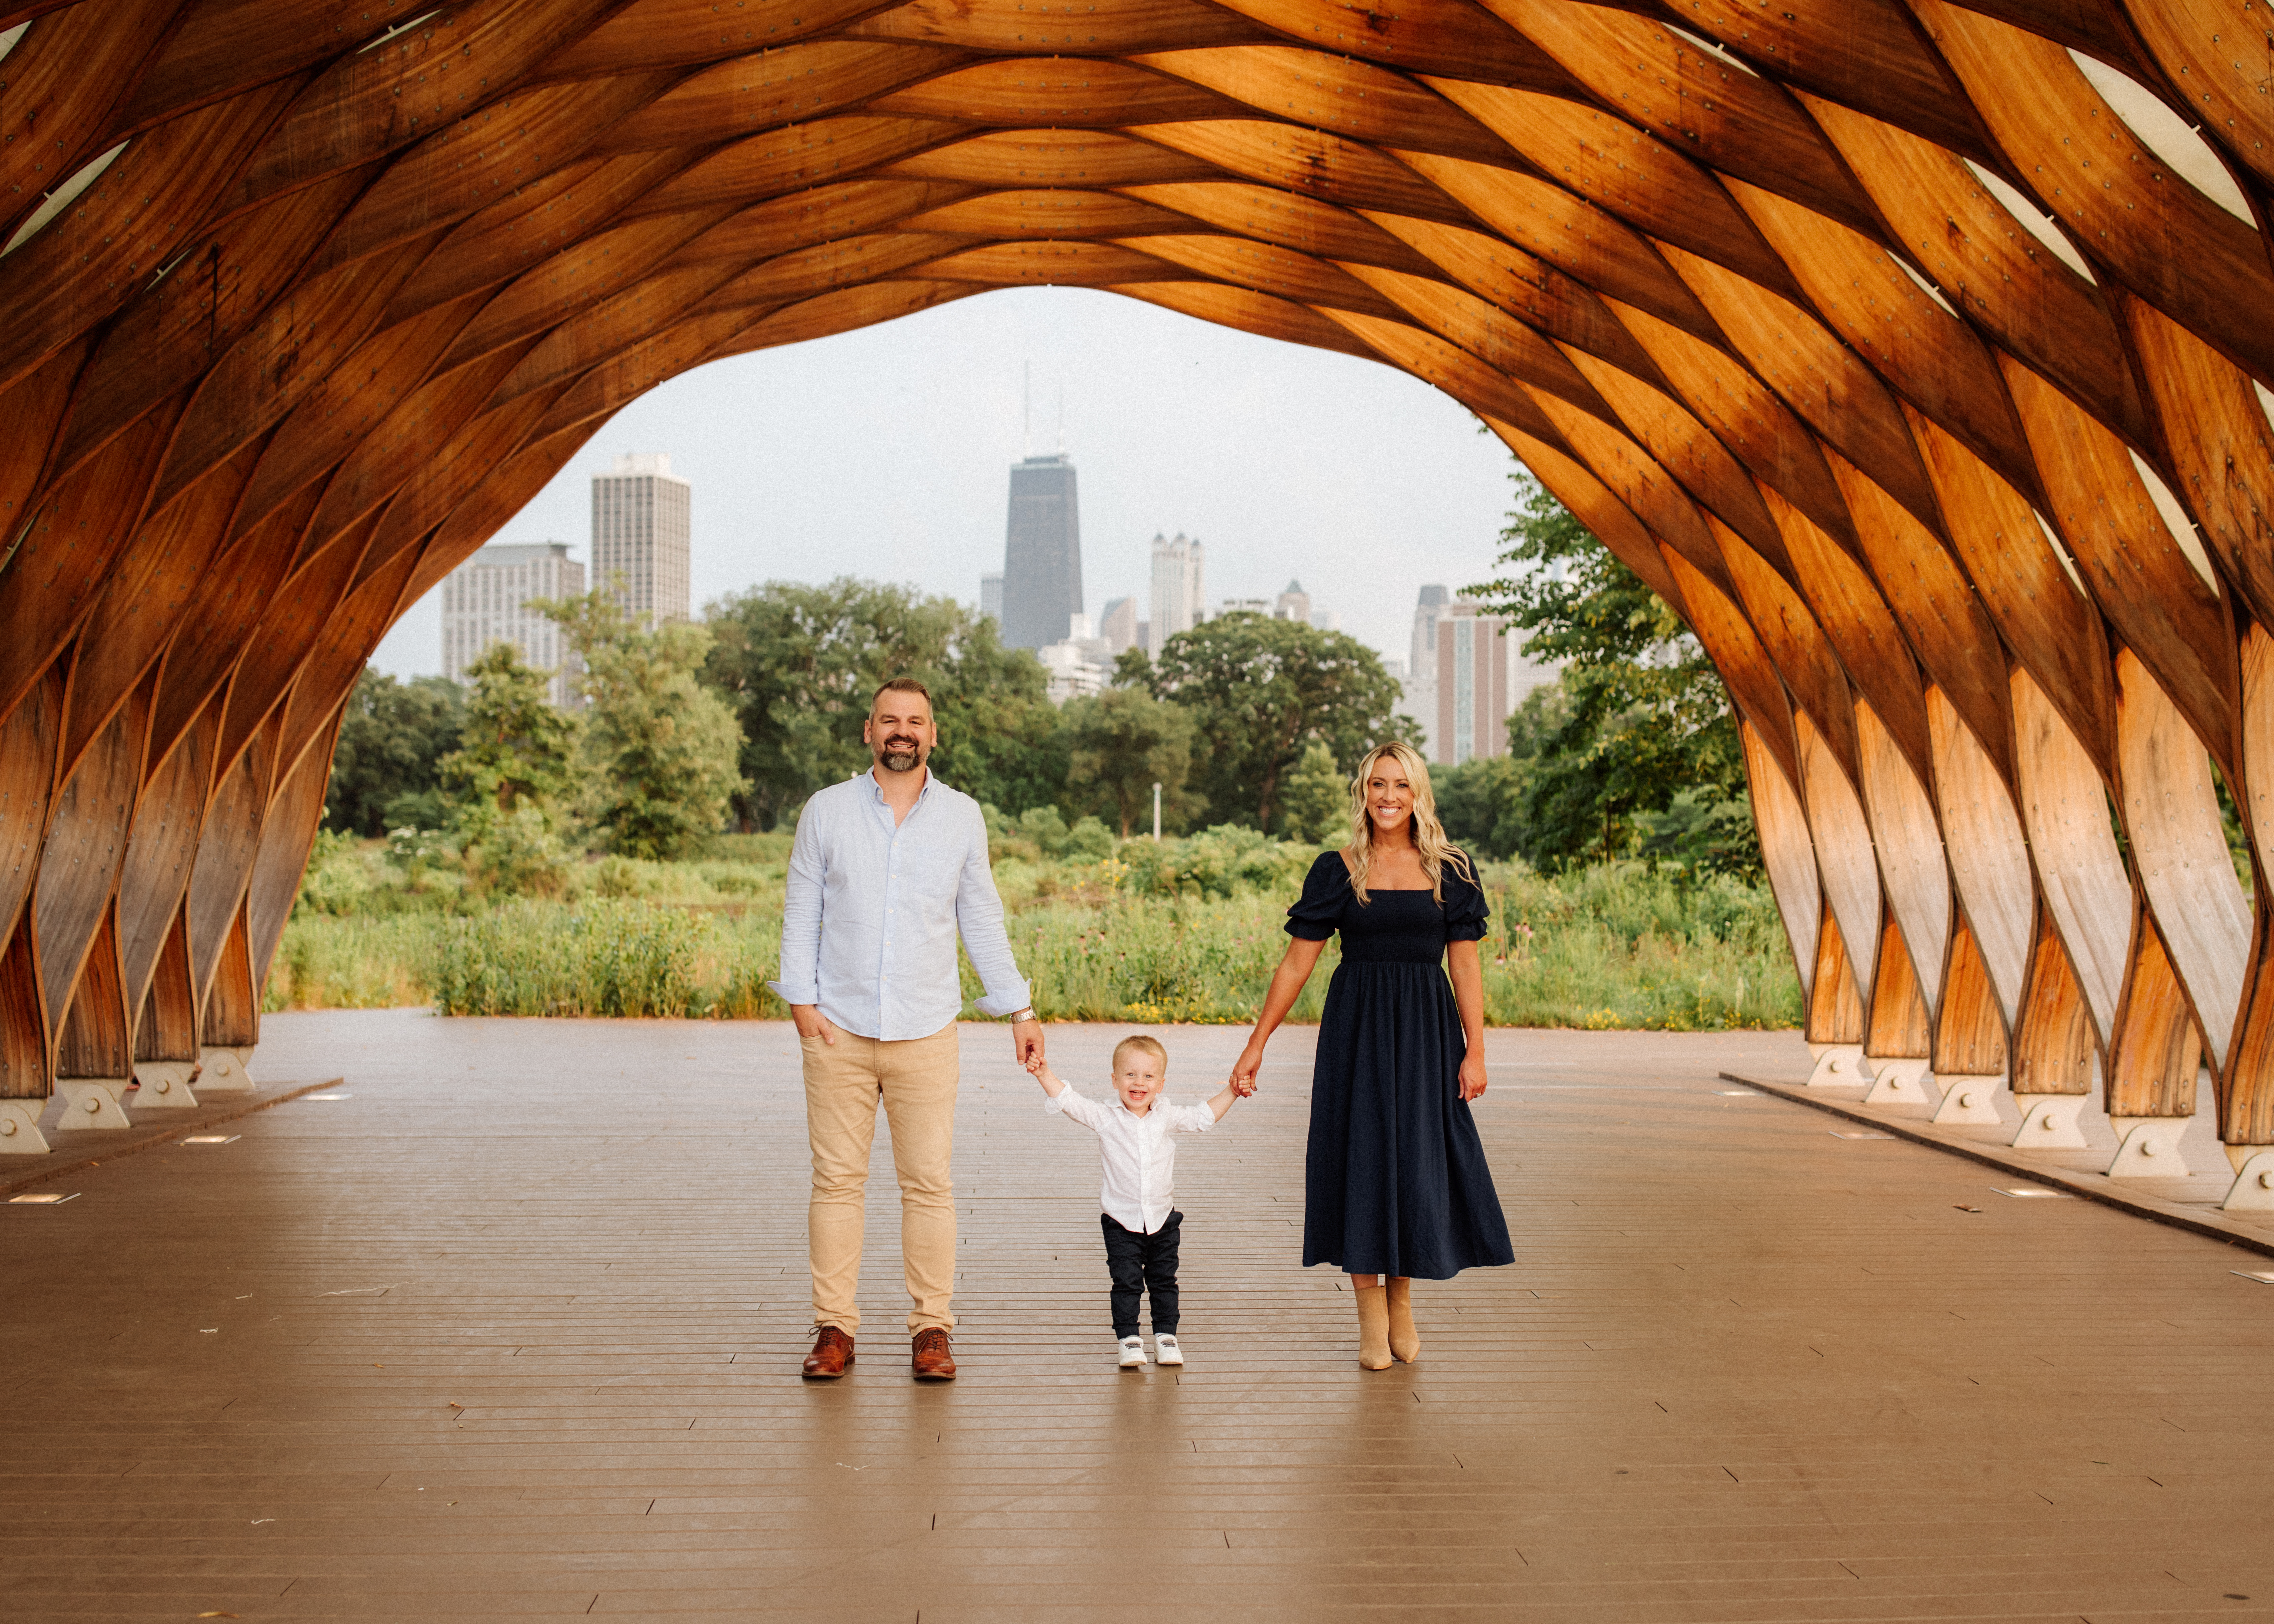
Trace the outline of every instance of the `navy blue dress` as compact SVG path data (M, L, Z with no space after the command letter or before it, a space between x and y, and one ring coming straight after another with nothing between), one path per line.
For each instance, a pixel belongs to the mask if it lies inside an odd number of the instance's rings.
M1468 1102L1459 1097L1458 1072L1466 1042L1443 962L1448 943L1481 939L1489 909L1480 889L1446 866L1442 907L1428 891L1371 891L1367 905L1358 903L1341 853L1329 851L1316 861L1284 927L1291 936L1318 942L1342 932L1342 960L1329 986L1316 1047L1306 1164L1304 1265L1329 1264L1352 1274L1446 1279L1468 1267L1512 1263L1510 1236Z

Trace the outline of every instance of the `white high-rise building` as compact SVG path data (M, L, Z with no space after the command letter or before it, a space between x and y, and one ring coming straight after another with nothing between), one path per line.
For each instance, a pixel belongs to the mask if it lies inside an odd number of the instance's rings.
M1171 540L1156 534L1152 551L1151 613L1148 625L1147 646L1149 658L1158 660L1169 638L1207 620L1202 544L1180 534Z
M495 642L512 643L530 666L555 673L546 688L549 700L558 708L573 708L572 683L577 669L574 653L562 642L560 627L526 606L531 599L576 597L584 590L585 567L568 558L567 544L550 542L484 546L442 582L442 675L463 682L467 668Z
M1002 622L1004 591L1004 575L1001 572L983 573L981 578L980 606L982 616L995 619L999 631Z
M692 619L689 575L691 485L671 474L668 457L661 454L618 455L609 472L592 478L591 564L595 587L615 593L629 612L651 628L666 620Z
M1089 616L1077 613L1069 616L1069 636L1040 647L1035 653L1048 673L1047 695L1053 703L1062 704L1071 698L1093 695L1102 691L1111 673L1112 657L1105 639L1096 634Z

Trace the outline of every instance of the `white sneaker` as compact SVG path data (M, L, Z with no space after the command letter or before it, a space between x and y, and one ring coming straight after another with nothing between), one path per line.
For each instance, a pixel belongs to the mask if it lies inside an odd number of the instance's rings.
M1118 1364L1123 1369L1141 1367L1147 1364L1141 1339L1133 1335L1119 1340Z
M1186 1362L1176 1336L1171 1334L1155 1335L1155 1363L1163 1366L1180 1366Z

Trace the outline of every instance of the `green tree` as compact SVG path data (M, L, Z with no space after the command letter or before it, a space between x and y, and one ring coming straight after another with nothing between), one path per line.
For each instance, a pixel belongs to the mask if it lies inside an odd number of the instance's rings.
M1517 472L1518 501L1503 536L1502 564L1517 567L1496 580L1465 589L1523 628L1532 657L1562 661L1560 716L1545 705L1528 720L1537 746L1522 794L1517 846L1537 866L1557 867L1634 852L1728 866L1733 823L1750 830L1740 743L1726 690L1698 642L1675 613L1529 474ZM1685 791L1705 808L1666 826L1660 819Z
M1150 675L1153 692L1193 711L1201 744L1198 787L1215 814L1250 823L1268 833L1282 829L1284 789L1312 741L1324 743L1342 771L1353 771L1361 755L1378 741L1416 734L1415 724L1394 711L1401 690L1374 650L1345 635L1242 611L1211 620L1170 638Z
M1349 778L1339 767L1329 747L1316 739L1307 746L1295 772L1288 779L1284 794L1284 831L1291 838L1340 845L1350 838L1352 818Z
M1098 808L1118 823L1121 838L1128 838L1136 824L1149 821L1153 784L1163 786L1163 821L1181 829L1201 808L1188 786L1194 728L1190 712L1135 687L1111 687L1097 695L1075 698L1064 708L1063 718L1069 744L1067 793L1079 808Z
M513 644L497 641L465 669L472 681L456 749L438 762L438 776L448 804L461 816L481 809L508 815L528 803L550 819L575 787L577 719L552 705L545 690L553 673L531 668Z
M585 812L612 852L650 859L678 857L697 838L719 831L727 817L731 799L746 786L736 767L744 741L732 706L697 680L713 644L704 626L669 620L651 628L626 612L612 592L599 589L581 597L531 604L556 623L584 666L578 684L590 706L584 734Z
M559 889L568 857L560 837L567 802L576 788L577 720L550 704L546 692L552 673L531 668L511 643L495 642L466 669L473 680L458 748L439 763L439 774L468 889L472 894L548 892Z
M439 676L422 676L403 682L370 665L358 679L346 704L327 797L326 823L330 829L375 837L403 823L439 829L447 816L439 794L438 763L457 744L465 713L465 692L457 683Z
M871 759L860 734L875 687L891 675L913 675L931 689L941 741L933 763L945 783L1013 813L1057 801L1065 784L1067 744L1040 664L1029 650L1004 649L995 621L966 606L904 587L841 578L820 586L773 582L713 603L705 613L714 640L703 678L733 706L745 739L739 766L748 786L735 799L736 814L746 825L772 828L817 789L865 770Z
M1543 741L1562 726L1569 704L1560 681L1533 689L1512 713L1508 723L1510 747L1506 754L1433 769L1432 775L1439 816L1450 838L1473 855L1502 860L1526 851L1526 801Z

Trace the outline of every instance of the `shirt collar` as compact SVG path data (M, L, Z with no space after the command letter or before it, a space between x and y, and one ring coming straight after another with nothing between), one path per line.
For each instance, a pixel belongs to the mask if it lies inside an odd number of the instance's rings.
M885 805L880 783L876 779L874 766L857 776L869 785L872 803L880 806ZM917 798L918 804L930 793L938 780L927 763L924 769L924 779Z

